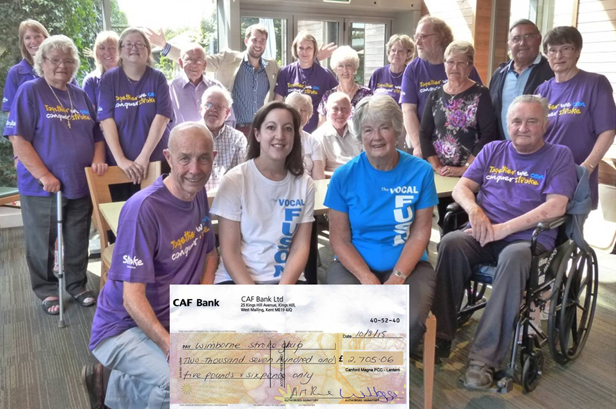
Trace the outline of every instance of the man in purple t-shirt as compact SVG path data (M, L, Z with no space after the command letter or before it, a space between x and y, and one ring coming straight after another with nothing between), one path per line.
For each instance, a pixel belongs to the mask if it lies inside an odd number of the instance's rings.
M114 255L106 283L101 292L93 323L89 348L101 364L84 367L84 382L87 387L92 405L102 404L102 365L112 370L109 379L105 404L114 408L157 407L169 406L169 285L212 283L218 262L210 218L207 194L204 187L210 176L215 155L211 134L203 124L188 122L174 128L169 139L169 147L163 152L171 168L171 174L159 177L153 185L137 193L128 200L122 209Z
M451 28L442 20L433 16L425 16L418 23L415 36L418 58L410 62L405 69L402 80L400 100L403 112L405 129L412 145L414 156L422 157L419 135L420 123L427 98L432 91L439 89L448 81L444 65L444 52L448 45L454 40ZM474 66L468 78L480 84L483 84Z
M507 354L531 264L530 241L534 227L542 220L563 215L577 185L577 177L573 156L569 148L544 142L543 138L548 126L548 111L547 100L533 95L524 95L516 98L510 106L507 119L511 141L495 141L485 146L454 189L453 197L469 215L468 228L446 234L440 244L437 265L437 284L432 310L437 319L437 356L448 357L457 328L457 311L463 296L465 282L469 280L475 265L485 263L497 263L490 298L481 318L470 353L470 363L465 376L465 386L469 388L484 389L492 387L495 368L499 367ZM550 251L555 247L556 230L540 234L538 242L541 250Z

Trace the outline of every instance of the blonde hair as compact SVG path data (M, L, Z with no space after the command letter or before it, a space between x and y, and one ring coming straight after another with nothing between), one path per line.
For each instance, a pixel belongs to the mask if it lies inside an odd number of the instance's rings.
M49 33L43 25L36 20L28 19L20 23L18 32L20 51L23 58L27 60L30 65L34 66L34 60L28 51L25 45L24 38L27 31L30 30L39 34L42 34L45 38L45 39L49 37Z
M308 112L310 118L313 113L313 108L312 99L307 95L297 92L292 92L285 98L285 102L290 105L294 107L296 106L301 107L303 106Z
M390 38L386 45L387 54L389 54L393 45L399 42L402 47L407 50L408 54L404 64L408 64L414 58L415 54L415 45L411 38L407 35L403 34L393 34Z
M300 31L295 38L292 44L292 54L294 58L298 59L297 47L298 47L300 42L305 40L313 42L314 51L313 58L314 59L317 53L318 49L318 45L316 39L313 35L306 31Z
M97 53L98 47L102 44L110 42L115 44L119 56L119 37L117 33L113 31L101 31L97 36L92 50L86 50L85 52L86 56L93 58L95 61L97 70L99 71L101 75L105 72L104 67L102 63L99 59Z
M464 41L454 41L448 45L444 53L445 60L454 54L461 54L472 64L470 65L474 64L474 60L475 50L473 46L470 42Z
M121 33L118 44L118 50L120 51L123 45L124 39L129 35L135 33L139 34L142 38L145 45L148 51L148 55L147 66L154 66L154 61L152 55L152 51L151 44L145 33L141 28L134 27L127 28ZM122 68L123 61L120 52L120 56L118 62L118 66Z
M61 52L70 54L75 64L73 68L73 72L70 74L72 79L80 67L80 61L77 48L71 39L63 35L55 35L49 37L43 41L34 57L34 69L39 76L43 76L43 72L41 66L44 60L49 53L54 50L60 50Z

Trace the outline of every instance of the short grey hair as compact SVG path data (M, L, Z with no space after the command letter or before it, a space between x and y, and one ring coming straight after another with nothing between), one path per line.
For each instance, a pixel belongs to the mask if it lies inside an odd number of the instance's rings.
M217 85L213 85L209 87L208 87L204 93L202 97L202 107L204 107L206 103L207 98L213 94L218 93L222 94L225 99L227 103L229 108L231 108L233 101L231 94L223 87Z
M455 54L460 54L464 56L471 64L474 64L474 60L475 50L473 46L470 42L464 41L454 41L448 45L444 53L444 58L447 59L451 56Z
M205 58L206 54L206 53L204 49L200 44L196 43L190 43L181 48L180 58L182 58L183 59L187 52L195 50L199 50L204 53L203 54Z
M515 98L510 105L507 111L507 121L508 123L511 114L516 105L523 103L533 103L538 104L542 107L543 113L544 121L548 121L549 108L548 104L549 104L547 99L539 95L522 95Z
M345 100L348 101L349 105L351 105L351 100L347 94L343 92L338 91L330 94L327 99L327 103L326 106L328 110L333 103L341 100Z
M290 105L294 107L296 106L303 107L307 110L311 117L313 113L313 108L312 99L308 95L297 92L292 92L285 98L285 102Z
M359 57L357 51L349 46L340 46L333 52L330 61L330 67L335 71L339 64L345 61L351 61L356 72L359 67L360 63Z
M444 20L434 16L426 15L420 19L416 26L423 24L430 24L435 34L439 35L440 41L440 45L443 50L454 40L453 33L451 29Z
M510 35L514 28L521 25L529 25L533 26L538 34L540 34L540 32L538 28L534 22L528 19L519 19L512 24L509 30Z
M404 132L404 128L403 115L400 107L396 101L388 95L384 94L378 94L372 96L366 97L359 101L355 108L352 120L354 131L357 138L361 141L362 135L362 125L369 122L376 123L387 123L391 125L398 139Z
M62 35L54 35L44 39L34 57L34 69L39 76L43 76L43 72L41 67L45 58L46 58L48 54L54 50L59 50L64 53L69 53L74 62L73 71L71 74L72 79L80 67L80 61L77 48L72 40L66 36Z

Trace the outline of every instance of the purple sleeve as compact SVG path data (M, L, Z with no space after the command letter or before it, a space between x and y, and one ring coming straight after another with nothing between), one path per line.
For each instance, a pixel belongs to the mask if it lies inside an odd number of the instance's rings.
M115 95L116 93L114 89L113 78L113 72L108 72L102 76L100 83L99 90L99 95L97 103L98 109L98 120L102 121L109 118L113 118L114 114L115 104Z
M413 70L414 64L410 63L407 66L404 72L402 81L401 90L400 103L409 103L417 105L419 104L417 93L417 82Z
M121 212L117 238L111 266L108 276L109 279L140 283L155 283L154 259L157 237L157 229L152 228L149 223L147 213L142 202L138 202L131 206L130 200L124 207Z
M330 93L329 91L326 91L323 95L321 100L317 109L317 111L319 115L326 116L327 111L326 110L327 99Z
M616 108L613 94L613 90L609 81L605 76L601 75L597 78L596 87L591 96L591 112L594 128L597 136L606 131L616 129Z
M27 142L32 142L35 133L39 115L39 111L36 106L36 97L33 90L32 84L24 85L18 91L10 108L10 113L7 120L4 132L5 137L16 135L23 137Z
M156 94L156 113L170 119L172 123L175 121L172 103L171 100L168 83L163 73L157 70L158 76L157 87Z
M104 136L100 127L100 123L97 119L97 115L96 110L93 103L89 98L85 98L86 102L90 115L94 122L93 133L93 138L95 143L99 142L104 141Z
M284 97L286 97L288 93L287 78L287 74L288 70L287 67L286 67L279 71L276 84L274 91L275 93Z
M331 70L325 69L328 75L328 83L327 90L330 90L334 88L339 84L335 77L335 75L330 71Z
M484 172L486 167L486 163L491 155L494 142L485 145L465 172L463 177L471 180L479 184L483 184L484 176Z
M91 76L89 76L84 79L82 86L82 89L85 91L90 100L95 105L97 101L95 91L95 79Z
M374 94L374 92L376 88L377 79L376 78L378 72L376 69L372 74L369 81L368 87Z
M16 95L18 89L17 78L17 69L10 69L6 78L3 96L1 109L4 113L10 111L13 102Z
M475 67L474 66L469 76L469 78L473 80L479 84L483 85L483 83Z
M565 196L570 200L572 199L577 185L577 175L576 168L573 156L569 148L565 146L557 145L553 146L559 148L556 156L551 161L554 167L550 171L549 178L542 193L547 194L556 194Z

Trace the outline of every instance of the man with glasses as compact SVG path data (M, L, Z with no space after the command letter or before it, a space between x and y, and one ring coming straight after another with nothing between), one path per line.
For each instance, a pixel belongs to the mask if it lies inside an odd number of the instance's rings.
M439 89L448 81L445 71L444 62L444 51L453 40L453 35L450 27L442 20L436 17L426 16L419 21L416 31L415 38L418 57L407 65L403 75L400 100L404 117L404 123L407 134L410 138L415 156L422 157L419 134L420 123L427 98L432 91ZM476 82L483 84L474 66L469 77Z
M227 90L219 86L212 86L204 92L202 109L203 119L208 130L212 133L214 144L214 151L217 153L213 163L211 176L206 186L208 192L218 189L223 176L231 169L245 161L247 145L247 139L241 132L228 125L225 121L229 115L233 101L231 96Z
M184 122L193 121L201 122L203 116L201 110L202 98L205 91L212 86L223 86L216 80L205 77L203 74L207 66L205 50L199 44L193 43L184 48L178 61L179 65L183 70L184 74L170 82L170 94L175 115L176 120L174 126ZM235 127L236 122L233 110L232 108L225 123L231 127Z
M510 139L507 128L506 115L510 104L516 97L525 94L533 94L535 89L541 84L554 76L546 58L540 52L542 37L537 27L531 20L522 19L515 22L510 28L508 44L511 52L512 60L499 66L492 76L489 87L492 101L497 119L498 131L501 139Z

